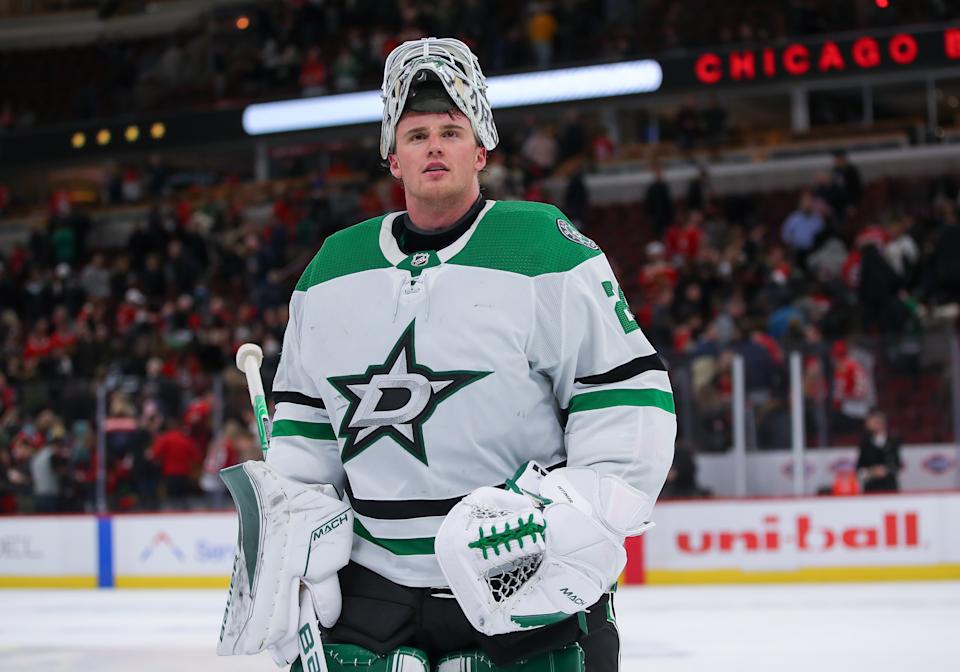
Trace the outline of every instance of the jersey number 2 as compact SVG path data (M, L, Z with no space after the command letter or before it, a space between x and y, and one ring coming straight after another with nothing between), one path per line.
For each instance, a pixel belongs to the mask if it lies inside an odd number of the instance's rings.
M615 305L615 311L618 319L625 333L628 334L640 328L629 308L623 291L621 287L617 286L615 292L614 285L611 281L603 281L602 286L606 294L610 298L616 298L618 299Z

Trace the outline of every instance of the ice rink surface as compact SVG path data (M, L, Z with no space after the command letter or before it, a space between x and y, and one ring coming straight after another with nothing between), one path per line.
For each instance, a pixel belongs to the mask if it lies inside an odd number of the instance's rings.
M896 672L910 670L943 672L960 670L960 582L925 582L921 583L827 584L760 586L634 587L620 590L615 602L622 637L622 672L831 672ZM0 669L4 672L245 672L277 670L267 656L218 658L214 652L226 591L10 591L0 591Z

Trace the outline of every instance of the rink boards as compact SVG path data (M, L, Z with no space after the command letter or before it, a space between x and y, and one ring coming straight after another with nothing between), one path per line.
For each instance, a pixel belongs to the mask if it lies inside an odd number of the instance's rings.
M629 559L623 582L653 584L954 579L960 577L960 493L935 493L918 495L692 501L659 503L655 512L656 527L641 538L627 541ZM222 588L227 586L237 534L237 523L233 512L178 514L133 514L110 516L20 516L0 519L0 587Z
M630 540L631 551L626 580L654 584L955 579L960 577L960 493L913 495L695 501L663 503L655 508L656 527L639 540Z

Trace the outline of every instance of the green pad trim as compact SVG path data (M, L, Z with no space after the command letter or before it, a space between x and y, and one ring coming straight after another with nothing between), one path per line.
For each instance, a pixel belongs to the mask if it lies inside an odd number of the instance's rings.
M443 657L435 668L436 672L585 672L585 659L583 651L579 644L574 643L560 649L521 660L508 665L496 666L490 658L480 651L463 652Z
M542 506L546 506L553 503L551 500L536 493L521 488L518 482L525 473L532 461L527 461L520 466L510 478L506 479L504 486L506 490L513 492L517 494L525 495L537 502Z
M249 589L253 588L260 541L260 511L257 496L249 477L243 468L243 464L239 464L220 471L220 476L231 494L238 512L239 521L238 545L242 550L246 566Z
M418 666L422 672L429 672L430 667L427 655L421 650L410 647L400 647L386 655L381 656L362 647L349 644L326 644L323 648L329 672L394 672L398 670L405 672L415 672ZM291 665L290 672L304 672L299 658Z
M586 618L586 612L582 611L577 613L578 625L580 630L584 635L589 634L588 624Z

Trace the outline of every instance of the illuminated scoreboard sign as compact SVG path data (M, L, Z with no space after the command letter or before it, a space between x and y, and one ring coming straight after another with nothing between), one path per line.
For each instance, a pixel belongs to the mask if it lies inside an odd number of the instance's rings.
M667 59L663 62L664 88L696 88L808 79L878 72L888 72L906 69L960 66L960 27L947 27L914 31L901 30L887 34L864 34L814 41L791 41L768 46L760 45L738 49L706 51L691 57Z

